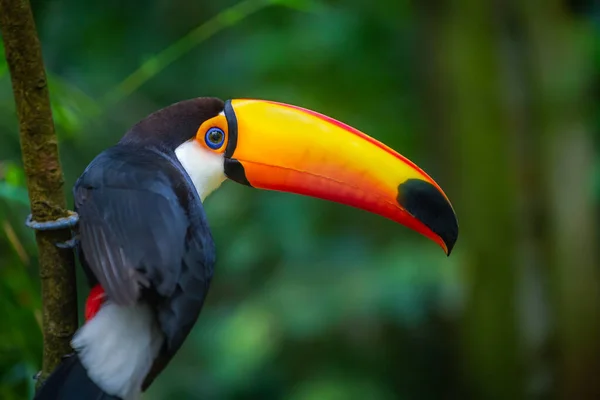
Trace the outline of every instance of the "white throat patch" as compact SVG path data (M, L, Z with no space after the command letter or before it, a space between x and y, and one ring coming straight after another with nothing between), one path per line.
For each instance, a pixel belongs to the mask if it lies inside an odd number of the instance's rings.
M208 195L220 186L222 182L226 179L224 172L224 156L213 152L203 147L193 139L184 143L175 149L175 154L190 177L203 203Z

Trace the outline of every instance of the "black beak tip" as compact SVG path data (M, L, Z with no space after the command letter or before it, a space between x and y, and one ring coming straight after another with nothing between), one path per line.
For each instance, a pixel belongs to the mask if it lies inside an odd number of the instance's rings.
M410 179L398 186L398 192L397 201L404 209L425 225L441 238L447 247L447 256L450 256L458 237L458 223L456 215L451 205L441 192L431 183L417 179Z
M456 229L454 235L446 238L442 237L442 239L446 245L447 249L447 256L449 257L453 249L457 239L458 235L458 226L456 223Z

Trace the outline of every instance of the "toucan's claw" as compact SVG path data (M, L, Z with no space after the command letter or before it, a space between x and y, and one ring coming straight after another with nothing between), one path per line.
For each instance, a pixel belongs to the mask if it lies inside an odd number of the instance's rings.
M76 247L79 243L79 238L78 236L74 236L74 237L64 242L59 242L55 244L55 246L61 249L72 249Z
M25 224L30 228L36 230L42 231L55 230L68 229L76 226L79 220L79 216L76 212L68 211L69 216L52 221L40 222L33 220L31 213L27 218Z
M62 355L61 357L61 361L65 361L64 360L72 357L76 354L74 353L70 353L68 354Z

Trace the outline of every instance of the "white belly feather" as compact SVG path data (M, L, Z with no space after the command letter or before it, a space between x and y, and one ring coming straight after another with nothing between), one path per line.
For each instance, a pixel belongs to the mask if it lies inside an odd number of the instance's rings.
M135 400L139 398L141 385L161 347L164 338L148 305L140 304L130 307L121 307L106 301L94 317L78 330L72 341L72 346L77 352L83 365L86 369L89 377L108 394L119 397L125 400Z

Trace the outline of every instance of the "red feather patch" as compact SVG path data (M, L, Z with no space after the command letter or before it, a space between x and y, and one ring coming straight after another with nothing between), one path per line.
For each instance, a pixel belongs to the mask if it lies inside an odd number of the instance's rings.
M102 287L98 284L92 288L90 292L86 301L85 310L85 320L88 321L94 317L97 313L102 305L105 297L105 293Z

